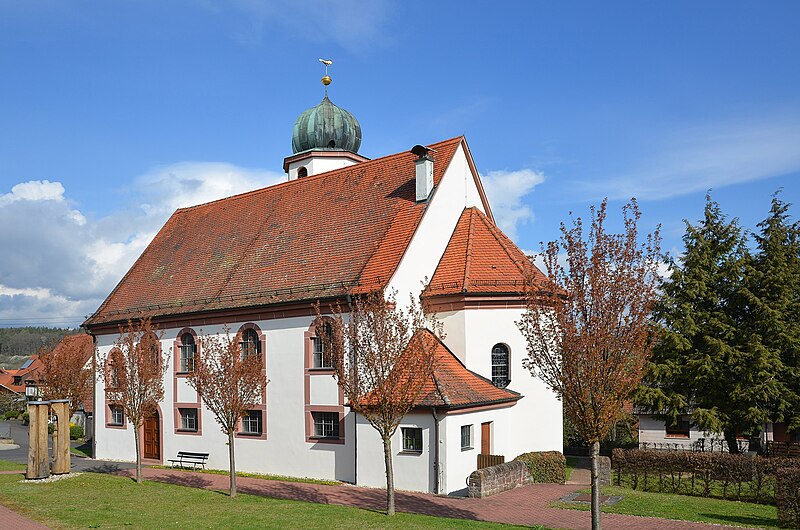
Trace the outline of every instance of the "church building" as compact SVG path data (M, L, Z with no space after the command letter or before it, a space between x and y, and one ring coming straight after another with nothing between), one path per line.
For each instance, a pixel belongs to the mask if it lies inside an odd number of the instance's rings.
M527 451L562 450L562 407L559 399L523 366L527 346L515 323L524 312L524 282L529 275L541 275L522 252L497 226L465 137L458 137L370 160L358 154L362 139L361 125L352 114L332 103L326 94L321 103L299 115L292 132L292 154L284 159L287 182L176 211L85 325L94 338L100 367L114 346L120 326L144 313L151 315L170 363L158 412L146 420L142 430L144 462L165 464L180 451L207 452L209 468L228 469L227 439L186 379L201 351L198 338L229 329L261 353L269 382L260 404L243 419L235 436L237 470L342 481L364 486L385 487L382 443L376 431L350 408L316 339L314 303L346 305L347 298L376 290L396 291L398 300L421 296L443 324L446 335L437 349L436 383L427 386L413 411L404 418L393 439L395 484L398 489L446 494L462 492L480 454L504 455L506 462ZM107 400L102 377L95 387L95 457L126 462L135 460L134 435L119 407Z

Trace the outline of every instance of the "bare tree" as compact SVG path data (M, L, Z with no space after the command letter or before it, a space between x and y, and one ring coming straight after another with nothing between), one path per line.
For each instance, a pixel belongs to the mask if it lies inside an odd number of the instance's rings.
M163 379L168 367L169 356L161 350L159 336L148 315L134 321L129 321L126 327L120 327L120 334L106 360L106 369L103 373L108 400L121 408L133 428L136 450L136 482L142 484L141 443L140 431L145 418L157 411L157 405L164 397Z
M229 454L230 496L234 497L237 492L236 488L234 435L241 418L260 403L267 383L262 355L253 342L243 341L241 332L232 338L226 326L223 335L207 336L199 339L200 352L195 361L194 371L189 374L187 381L198 393L203 403L213 414L223 433L228 436Z
M329 351L337 380L354 411L362 415L379 434L383 443L387 490L387 515L395 515L395 500L391 440L403 417L409 413L425 384L433 376L437 339L429 333L419 333L428 327L441 336L441 324L426 318L421 307L412 298L407 309L398 308L395 292L386 297L383 292L375 292L353 300L345 314L338 307L333 310L329 333L321 333L323 348ZM323 318L317 306L318 326Z
M623 207L624 231L620 234L607 233L605 227L607 200L591 210L591 226L588 239L584 240L583 224L580 218L574 218L572 228L561 223L561 239L547 244L543 253L548 279L528 282L527 309L518 326L528 342L527 368L546 383L563 401L567 415L583 438L592 443L592 528L600 529L599 445L623 409L623 405L642 380L652 348L650 312L657 293L657 271L660 255L660 228L648 235L643 243L639 242L637 229L640 213L635 199Z
M91 395L93 382L93 367L87 363L92 359L94 348L90 337L85 335L67 335L55 347L42 349L39 353L39 359L42 365L37 374L38 383L37 387L41 390L43 399L48 400L69 399L71 416L87 399Z

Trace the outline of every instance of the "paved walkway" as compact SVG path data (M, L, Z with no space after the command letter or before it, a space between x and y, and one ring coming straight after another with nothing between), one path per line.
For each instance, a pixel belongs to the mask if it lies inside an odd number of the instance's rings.
M420 493L398 492L396 498L397 511L455 518L490 521L530 526L543 525L548 527L581 530L591 528L588 512L550 508L549 503L579 488L574 485L536 484L522 487L483 499L471 499L443 497ZM345 505L374 510L385 510L385 490L345 485L337 486L276 481L253 478L240 477L237 481L238 492L275 498L327 504ZM719 529L724 527L717 525L614 514L603 514L603 527L607 530L680 530ZM228 476L166 469L144 468L144 479L178 485L215 490L228 490ZM133 476L133 471L127 470L118 473L127 476Z
M0 504L0 529L17 530L47 530L47 527L24 516ZM0 474L19 474L21 479L25 476L19 471L0 471Z

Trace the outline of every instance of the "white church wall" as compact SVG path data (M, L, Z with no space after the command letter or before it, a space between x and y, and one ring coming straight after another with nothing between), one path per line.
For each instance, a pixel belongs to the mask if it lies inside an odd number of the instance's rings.
M396 289L398 294L398 303L404 306L408 304L408 293L419 294L423 287L423 281L431 279L450 239L460 216L464 208L474 206L484 210L462 145L460 145L454 154L448 167L428 203L427 209L388 286L389 290Z
M449 311L436 314L437 319L442 322L445 335L443 341L448 348L464 363L465 359L466 346L465 342L466 338L466 320L464 311Z
M397 490L420 491L428 492L432 490L434 482L433 457L433 447L431 443L434 438L435 422L430 412L414 412L404 418L391 440L392 444L393 465L395 486ZM385 488L386 482L383 445L378 433L363 416L358 415L357 426L358 449L357 466L357 484L363 486ZM422 428L422 453L413 453L403 451L402 427Z
M563 451L563 419L561 402L552 391L548 389L542 380L533 377L528 369L523 366L523 361L527 356L526 343L515 323L520 320L524 310L520 308L465 309L466 333L466 367L491 381L491 352L494 345L500 343L505 344L509 349L509 372L510 382L507 388L525 396L512 408L517 419L510 426L510 432L503 435L514 442L507 446L506 459L513 458L524 452L554 450Z
M236 468L245 471L348 481L354 481L353 417L345 410L344 443L306 442L304 360L304 340L313 317L294 318L254 321L266 338L267 401L264 425L266 440L236 436ZM160 406L163 463L175 457L178 451L210 452L208 468L228 469L227 441L210 411L202 409L201 435L176 433L174 413L175 397L193 402L179 379L177 397L174 388L172 370L168 370L164 386L165 394ZM97 459L131 461L135 459L133 432L130 426L125 429L108 427L104 413L97 418ZM311 387L316 405L339 406L339 401L335 382L331 376L314 376ZM172 364L172 345L182 327L165 329L161 342L163 351L169 352ZM111 349L116 335L100 335L98 339L98 353L103 360ZM198 326L192 328L200 336L222 332L222 325ZM99 413L101 404L105 409L104 382L98 382L95 397ZM245 322L239 322L229 324L232 334Z

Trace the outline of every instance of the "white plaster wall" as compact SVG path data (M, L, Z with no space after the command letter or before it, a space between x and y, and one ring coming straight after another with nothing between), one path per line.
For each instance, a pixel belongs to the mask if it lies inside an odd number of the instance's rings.
M185 378L179 378L177 381L177 397L176 401L186 403L193 403L197 402L197 393L188 383Z
M416 296L422 291L424 279L430 280L452 235L458 220L465 207L475 206L482 210L483 208L463 147L459 146L454 154L448 167L428 203L427 209L388 286L390 291L396 288L398 305L404 306L408 304L408 293L412 293Z
M329 374L312 374L310 377L310 404L319 405L325 405L338 404L339 387L337 382L333 376Z
M441 490L448 494L465 494L467 477L477 469L477 457L481 449L481 423L492 422L491 437L491 446L492 454L505 455L508 462L518 455L519 442L516 438L515 422L525 422L518 415L517 405L512 407L460 413L454 411L447 414L440 428L446 433L443 455L446 459L443 464L444 483ZM462 425L473 425L472 449L461 450L461 429ZM535 428L528 432L529 436L535 434Z
M513 440L513 444L503 446L506 459L510 460L522 453L532 451L563 450L563 425L562 404L553 392L539 378L534 378L529 370L522 365L527 355L526 343L515 322L520 320L524 310L520 308L502 309L465 309L466 349L466 367L491 381L491 350L496 343L508 345L510 354L509 367L510 383L507 388L525 396L511 409L516 420L509 423L508 432L500 433L503 438Z
M450 350L460 359L462 363L465 363L466 342L465 311L451 311L437 314L436 318L443 323L443 330L446 337L444 341Z
M267 389L267 408L264 424L267 434L267 440L240 438L235 440L237 470L348 481L354 481L354 415L345 414L345 444L306 443L305 438L304 384L304 335L311 323L312 317L295 318L255 321L266 337ZM171 369L165 381L165 395L161 410L164 461L175 456L179 450L210 452L208 467L218 469L228 469L228 455L225 436L221 432L212 414L204 408L202 414L202 436L174 433L174 394ZM124 430L106 428L104 411L97 419L97 457L101 459L134 461L135 456L132 428ZM329 378L317 377L320 391L315 394L318 404L338 405L338 394L333 383L322 381ZM102 360L109 352L117 335L98 336L98 352ZM162 348L169 353L180 328L164 329ZM192 327L200 336L222 332L222 326L197 326ZM103 382L98 382L95 398L99 413L105 402ZM244 322L229 324L232 333L236 331ZM328 396L331 401L322 401Z
M690 425L689 438L666 437L666 431L665 422L652 415L639 414L639 441L640 445L644 443L653 444L676 444L682 446L688 447L702 438L708 440L710 439L723 440L723 435L715 433L710 433L698 430L696 426ZM682 416L682 420L690 420L690 416Z
M288 179L293 180L297 179L297 172L302 167L306 167L309 176L335 170L356 164L357 162L351 159L343 157L314 157L297 161L290 164L288 170Z
M427 412L422 413L411 413L405 417L392 438L394 481L396 489L412 491L432 491L434 480L432 440L434 436L435 423L432 415ZM379 435L363 416L358 415L357 426L358 448L357 467L357 484L363 486L385 488L386 484L383 445ZM418 427L423 429L423 450L421 454L407 454L402 451L401 427Z

